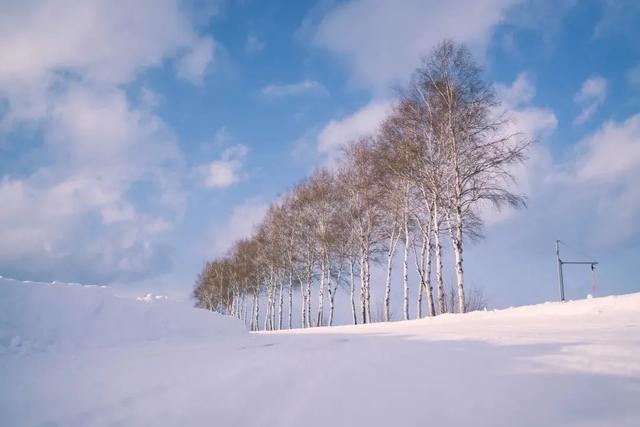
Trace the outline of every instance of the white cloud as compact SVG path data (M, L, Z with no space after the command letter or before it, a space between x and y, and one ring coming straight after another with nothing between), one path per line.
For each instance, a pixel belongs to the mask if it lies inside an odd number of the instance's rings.
M214 56L214 50L215 46L212 37L203 37L191 46L190 51L183 56L179 61L177 67L178 76L195 84L200 84L204 78L207 68L212 61Z
M509 86L502 84L496 84L495 87L497 95L501 102L510 108L514 108L524 104L528 103L532 100L535 93L535 89L528 74L524 72L520 72L515 81Z
M640 175L640 114L637 114L620 123L608 121L596 132L581 142L577 147L578 153L576 176L581 180L616 180L634 173Z
M567 158L561 162L553 160L550 148L544 143L537 144L532 151L532 158L527 162L524 176L519 174L520 182L518 189L528 195L531 208L519 215L497 216L498 220L513 218L513 227L530 228L526 233L531 239L538 239L543 236L550 242L555 238L563 236L595 249L608 249L621 246L640 237L640 224L637 220L640 215L640 187L635 183L640 182L640 115L634 115L621 122L608 122L579 142ZM490 218L489 224L497 222Z
M319 152L329 155L336 152L350 141L369 134L374 134L382 123L392 110L393 103L389 101L373 101L353 113L340 119L332 120L324 126L318 135L318 148Z
M527 107L513 110L509 113L513 121L514 131L520 132L533 140L538 140L547 137L556 129L558 122L557 118L552 110L548 108L532 107Z
M316 81L307 79L296 83L286 84L271 84L266 86L261 89L261 94L266 97L278 98L290 96L294 96L307 94L322 95L327 95L327 90L323 85Z
M580 142L576 148L576 157L568 172L573 186L578 188L592 200L592 208L596 214L592 230L593 234L604 243L617 244L636 238L640 233L640 187L638 183L640 179L640 114L636 114L621 122L607 121L595 132Z
M529 139L538 140L542 139L550 135L557 128L558 121L553 111L548 108L543 108L532 105L532 101L535 94L535 87L529 75L523 72L518 75L511 85L497 84L495 86L497 95L508 118L510 118L510 122L505 130L509 134L520 133Z
M267 211L269 204L257 198L250 198L240 204L235 206L226 222L221 226L214 229L213 236L213 252L210 256L220 256L230 249L237 240L250 237L256 227L263 219Z
M248 148L243 145L239 144L228 148L223 152L220 159L211 162L207 164L197 166L193 171L201 180L203 185L207 188L226 188L238 182L242 179L242 172L243 162L248 152Z
M195 32L181 4L176 0L142 0L134 2L122 1L90 0L79 3L71 0L29 0L20 2L5 3L0 18L0 96L9 102L9 112L3 120L6 128L9 122L44 118L54 88L74 79L93 84L121 84L131 81L141 70L160 65L166 59L188 52L181 61L184 77L196 77L205 66L207 47L211 40L200 38Z
M589 120L594 115L601 104L605 101L607 94L607 80L600 76L594 76L584 81L580 89L574 97L574 102L580 106L581 110L574 120L574 124L582 124Z
M206 48L212 41L197 34L183 4L176 0L141 0L137 2L90 0L79 3L68 0L26 1L3 4L0 22L0 98L8 107L0 122L0 132L13 131L18 124L26 124L42 136L39 162L34 170L19 176L3 175L0 180L0 197L7 204L0 215L0 268L22 277L59 278L70 280L105 280L140 277L169 267L169 247L165 237L185 210L185 194L182 187L183 161L175 136L152 110L158 105L159 96L147 87L141 88L135 105L128 95L129 85L146 69L161 65L168 60L179 59L185 77L197 79L208 63Z
M507 9L521 0L492 0L466 1L408 0L400 2L392 2L384 0L352 0L339 3L321 17L311 37L313 43L345 59L353 71L353 79L356 84L384 91L392 84L404 82L419 63L422 57L445 37L467 44L480 51L484 50L493 32L494 27L505 19Z
M238 171L240 168L240 163L234 159L230 161L215 161L205 166L201 166L199 170L203 173L203 183L206 188L224 188L230 186L239 180Z
M163 251L161 239L183 208L184 196L173 175L181 170L181 159L173 136L152 113L131 108L121 90L94 91L81 86L69 90L58 102L44 131L46 145L56 158L51 164L21 178L3 177L0 183L0 196L7 206L0 215L0 266L10 270L25 266L18 274L38 274L37 269L44 269L46 275L57 274L90 280L106 280L110 278L136 277L158 267L157 261ZM147 186L147 203L141 206L128 192L137 184Z

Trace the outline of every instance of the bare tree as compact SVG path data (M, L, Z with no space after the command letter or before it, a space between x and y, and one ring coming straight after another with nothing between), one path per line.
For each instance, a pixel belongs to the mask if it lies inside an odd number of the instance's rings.
M392 272L394 256L399 241L406 224L404 220L404 205L402 199L404 193L402 189L397 189L399 182L387 174L381 174L379 183L381 190L382 219L380 228L381 238L386 240L386 270L385 287L383 307L383 321L390 321L390 303ZM405 287L405 321L407 317L406 300L406 286ZM403 274L404 282L406 284L406 278Z
M353 220L360 251L360 268L361 290L360 294L362 322L369 323L371 318L370 291L370 267L372 255L378 250L380 239L380 225L382 221L381 197L379 188L376 184L378 171L375 165L374 142L373 138L365 137L353 142L346 147L338 179L343 182L348 204L345 206Z
M449 196L445 201L446 218L454 255L459 312L464 312L463 235L474 225L482 223L476 214L480 201L488 201L499 207L506 204L516 207L524 205L524 198L509 191L509 185L513 178L510 172L510 166L523 160L529 142L517 135L504 135L506 121L503 116L496 114L498 105L492 87L482 82L480 70L465 47L446 40L438 46L417 71L414 80L414 88L429 114L434 139L443 154L447 171L442 181L444 185L442 193Z

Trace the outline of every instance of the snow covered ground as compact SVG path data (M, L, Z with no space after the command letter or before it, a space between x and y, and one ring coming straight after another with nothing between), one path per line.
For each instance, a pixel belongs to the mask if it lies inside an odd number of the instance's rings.
M138 300L113 296L107 288L75 285L23 283L0 278L0 426L94 426L115 425L150 426L414 426L433 425L460 426L640 426L640 294L541 305L393 323L248 334L239 321L152 296Z

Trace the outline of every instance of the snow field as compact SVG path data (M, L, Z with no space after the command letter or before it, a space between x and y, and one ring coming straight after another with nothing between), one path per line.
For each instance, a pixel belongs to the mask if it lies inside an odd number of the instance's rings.
M21 283L4 280L0 282L0 340L5 351L0 356L0 426L101 426L124 425L147 426L420 426L435 424L451 426L640 426L640 294L592 299L390 323L248 334L238 321L152 296L143 301L114 297L107 288Z

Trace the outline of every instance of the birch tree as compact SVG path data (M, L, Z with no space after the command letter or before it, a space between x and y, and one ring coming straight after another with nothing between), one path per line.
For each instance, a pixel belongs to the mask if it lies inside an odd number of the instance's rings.
M378 178L374 155L374 139L369 137L365 137L351 143L346 147L339 172L339 180L345 184L344 188L346 195L347 204L345 208L353 219L353 224L355 229L360 251L360 295L362 322L368 324L371 320L370 283L370 269L372 257L379 247L380 239L380 226L382 219L379 188L376 184Z
M505 134L507 121L504 116L498 113L498 105L493 88L482 81L480 70L465 47L446 40L438 46L417 71L414 80L415 88L428 111L431 125L427 126L435 136L435 145L444 156L447 171L441 176L444 186L441 193L449 197L436 201L444 211L453 250L459 312L464 312L464 293L463 242L464 234L480 224L481 220L477 214L482 202L489 202L499 208L506 204L515 207L524 205L524 198L510 191L513 176L510 171L513 165L523 161L529 142L520 135Z
M377 301L375 317L388 322L391 318L391 299L395 253L402 241L403 319L409 319L409 259L413 257L418 278L416 307L416 317L422 317L423 296L427 304L427 315L432 316L456 309L461 312L480 305L482 298L465 296L464 245L468 239L480 236L482 223L481 211L488 205L521 207L525 199L512 191L514 166L523 161L529 142L517 134L507 134L508 117L501 113L492 88L481 79L481 73L464 47L445 40L421 65L376 134L347 143L336 170L319 169L273 204L251 238L236 242L227 254L205 263L192 291L197 306L250 321L251 330L293 327L293 297L296 286L300 291L300 327L333 325L338 290L342 283L348 283L351 314L353 324L371 322L371 264L386 261L383 301ZM443 251L451 247L455 277L455 302L444 288ZM317 311L312 315L312 291L317 291ZM329 318L325 321L327 296L329 303ZM251 301L251 313L247 316L247 299ZM356 279L359 279L359 298L356 298Z

